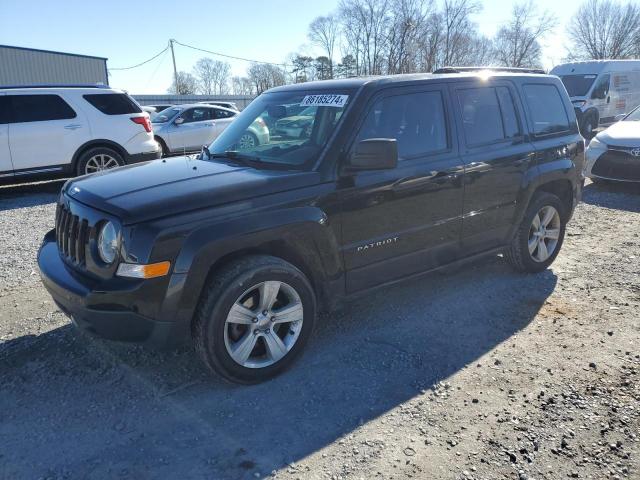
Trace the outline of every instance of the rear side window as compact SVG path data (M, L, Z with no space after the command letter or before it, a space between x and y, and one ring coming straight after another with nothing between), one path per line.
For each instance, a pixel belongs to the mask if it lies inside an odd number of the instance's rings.
M12 114L11 123L18 123L57 120L71 119L76 117L76 113L60 96L53 94L47 94L43 95L6 95L7 99L11 102L11 107Z
M525 97L530 110L534 126L534 133L537 135L544 135L567 131L571 129L568 116L558 89L554 85L546 84L528 84L523 86Z
M495 88L472 88L458 91L458 97L462 114L463 125L466 141L468 145L478 145L496 142L505 139L501 113Z
M213 118L217 119L221 119L228 118L235 116L235 113L224 110L217 109L213 109Z
M0 124L5 124L9 123L9 102L6 96L2 95L0 95Z
M446 119L441 92L435 91L406 94L386 97L377 101L369 112L359 133L357 141L373 138L392 138L397 140L399 158L404 159L445 150L448 148Z
M141 113L142 111L135 101L125 94L119 93L107 93L103 94L89 94L83 95L84 99L94 107L104 114L109 115L121 115L126 114Z

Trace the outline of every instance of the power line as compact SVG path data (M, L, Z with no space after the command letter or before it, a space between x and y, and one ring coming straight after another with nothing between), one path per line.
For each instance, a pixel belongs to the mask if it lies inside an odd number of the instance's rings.
M141 66L152 61L161 55L165 52L166 52L169 47L170 46L166 46L164 49L152 57L138 64L131 66L127 67L115 68L109 68L109 70L127 70L136 68Z
M204 49L190 45L182 43L176 40L174 40L175 43L185 47L189 48L214 55L232 59L250 62L255 63L272 65L277 66L284 66L293 67L293 65L282 63L277 63L257 60L241 57L224 54Z

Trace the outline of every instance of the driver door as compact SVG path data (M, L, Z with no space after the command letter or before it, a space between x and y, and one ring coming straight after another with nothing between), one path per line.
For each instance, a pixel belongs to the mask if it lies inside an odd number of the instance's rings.
M202 145L210 143L214 136L215 122L211 117L212 109L205 106L201 107L196 107L185 110L172 125L170 134L172 147L172 150L176 150L195 151L200 149ZM181 124L178 119L183 119Z

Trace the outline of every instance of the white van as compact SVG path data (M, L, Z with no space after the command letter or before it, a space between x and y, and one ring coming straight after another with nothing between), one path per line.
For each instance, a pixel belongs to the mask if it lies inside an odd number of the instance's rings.
M590 138L594 135L593 130L600 125L609 125L615 122L617 116L628 113L640 104L640 60L596 60L563 64L554 67L549 73L560 77L568 92L575 109L583 136Z

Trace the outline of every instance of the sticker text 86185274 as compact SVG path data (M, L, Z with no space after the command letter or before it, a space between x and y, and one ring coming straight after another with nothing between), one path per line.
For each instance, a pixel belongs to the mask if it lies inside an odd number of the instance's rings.
M320 95L308 95L304 97L300 104L300 105L305 107L312 106L320 106L335 107L339 108L344 106L348 99L349 95L327 94Z

